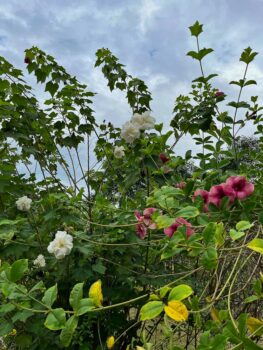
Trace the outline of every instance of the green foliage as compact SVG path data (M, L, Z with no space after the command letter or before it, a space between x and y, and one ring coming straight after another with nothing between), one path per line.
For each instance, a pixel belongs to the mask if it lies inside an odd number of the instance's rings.
M262 322L263 278L261 270L263 209L262 202L263 128L262 107L257 96L243 98L243 88L249 92L257 82L248 78L248 68L257 54L249 47L242 52L240 60L245 63L244 75L230 82L237 91L237 100L229 101L226 92L219 91L214 83L217 73L205 74L204 61L214 49L200 47L199 39L204 27L198 21L188 29L195 39L197 48L187 53L200 65L201 75L193 80L189 94L176 97L170 130L165 130L162 123L140 128L135 142L127 143L120 128L107 121L97 124L92 107L94 93L72 76L49 55L35 47L25 50L27 69L43 87L44 101L33 94L34 89L27 83L22 71L17 69L4 58L0 56L0 260L0 334L7 348L30 349L96 349L106 347L106 339L114 337L116 349L185 349L193 345L196 349L258 349L262 347ZM101 68L110 90L119 89L125 93L132 114L142 114L149 122L152 96L145 82L128 74L125 67L109 49L102 48L97 51L95 67ZM196 194L197 189L209 191L216 185L226 186L231 176L241 181L231 187L231 196L226 192L218 202ZM188 133L199 150L195 153L186 149L184 157L178 155L177 144ZM255 129L256 138L242 137L243 127ZM29 208L18 205L17 199L31 200ZM57 231L63 231L68 239L57 238ZM124 155L116 157L116 147L120 148ZM95 155L97 163L90 162Z

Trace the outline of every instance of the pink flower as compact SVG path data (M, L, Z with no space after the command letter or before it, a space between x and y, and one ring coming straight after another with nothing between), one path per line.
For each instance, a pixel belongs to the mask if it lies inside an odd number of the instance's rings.
M202 197L204 202L203 211L206 212L208 211L209 196L209 192L205 190L201 189L197 189L194 193L193 197L193 201L197 196L201 196Z
M161 153L159 154L159 158L162 162L164 164L170 160L170 158L165 155L167 154Z
M151 217L153 213L158 209L154 208L145 208L143 212L143 216L137 209L134 213L138 223L136 226L136 231L138 236L142 239L144 239L147 233L147 228L150 229L156 229L157 227L157 225L152 221Z
M229 197L229 201L232 203L233 202L235 198L235 194L233 190L230 186L225 183L221 183L223 184L216 185L212 187L211 188L209 194L209 200L208 198L209 203L212 203L218 207L220 206L222 198L226 196Z
M226 181L226 185L227 185L234 191L235 197L242 200L251 195L254 191L254 184L248 182L245 176L230 176Z
M179 182L181 183L176 183L175 186L177 188L179 188L183 190L185 188L186 184L185 182Z
M171 238L175 232L176 232L179 227L183 225L186 226L186 235L188 239L194 232L194 231L192 228L192 227L191 223L190 223L184 219L180 217L178 218L177 218L173 224L167 228L164 229L164 234Z
M24 63L28 64L32 62L31 61L29 57L25 57L24 62Z
M215 93L215 97L221 97L225 95L224 92L220 91L218 91Z
M138 236L142 239L144 239L147 233L147 231L146 227L142 224L137 224L136 227L136 232Z

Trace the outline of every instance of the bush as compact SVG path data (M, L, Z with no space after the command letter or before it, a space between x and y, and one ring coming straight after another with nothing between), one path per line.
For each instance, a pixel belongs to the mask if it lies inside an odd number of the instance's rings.
M194 80L189 95L177 97L170 130L166 131L151 115L151 94L143 81L128 74L118 59L107 49L97 50L95 66L101 68L110 88L124 91L133 116L120 129L105 121L98 126L93 113L92 105L93 92L57 64L54 58L35 47L25 51L25 63L30 74L34 74L49 96L44 102L34 96L32 88L25 82L22 72L0 57L1 140L0 153L0 224L1 254L0 283L0 331L2 347L22 349L136 349L218 349L261 349L263 329L262 311L263 281L261 257L263 253L262 159L262 115L257 96L252 96L249 102L241 100L243 89L257 83L247 79L248 67L257 54L249 47L242 52L240 59L244 64L244 76L239 80L230 82L239 88L237 101L225 103L225 111L219 111L227 100L227 94L213 87L211 82L217 74L204 75L203 59L214 50L199 47L202 25L197 22L189 29L197 44L197 51L190 51L187 55L200 63L201 76ZM201 149L195 156L187 149L184 157L176 155L176 145L185 134L190 134ZM242 131L245 125L253 126L258 137L250 153L250 146L241 147ZM97 144L92 148L91 139L95 136ZM96 165L91 165L96 154Z

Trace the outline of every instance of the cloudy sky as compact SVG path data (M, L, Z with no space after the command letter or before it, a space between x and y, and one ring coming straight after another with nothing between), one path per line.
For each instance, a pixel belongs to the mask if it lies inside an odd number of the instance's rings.
M19 68L24 69L24 49L35 45L52 55L71 73L87 84L90 90L98 93L94 101L97 120L107 119L119 126L130 117L130 111L123 95L118 92L109 92L104 78L99 68L94 69L95 53L98 48L107 47L125 64L128 72L133 75L145 80L153 95L152 111L157 120L169 124L175 99L179 94L186 93L190 88L192 79L200 75L198 64L189 57L185 56L186 52L195 48L194 38L190 36L188 27L198 20L204 24L204 32L201 37L201 46L214 48L215 52L209 56L204 65L205 73L220 73L221 77L215 79L215 85L231 96L237 96L236 87L227 85L230 80L242 78L244 65L239 62L240 52L249 45L260 54L249 70L249 78L258 80L258 86L249 88L248 95L263 94L263 42L262 38L263 26L262 18L263 10L263 0L81 0L0 0L1 7L0 18L0 53ZM184 142L180 144L178 152L185 150Z

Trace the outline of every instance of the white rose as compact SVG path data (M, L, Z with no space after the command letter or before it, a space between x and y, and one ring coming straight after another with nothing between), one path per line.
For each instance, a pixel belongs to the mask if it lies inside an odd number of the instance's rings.
M124 157L125 153L124 152L124 146L115 146L114 152L114 156L117 158L121 158Z
M20 198L16 201L17 208L22 211L29 211L30 209L32 200L26 196L24 196Z
M140 131L137 124L132 123L129 121L123 125L121 132L121 137L128 143L133 143L135 139L139 138L140 136Z
M62 259L67 255L69 255L73 247L73 237L65 231L57 231L56 236L55 234L55 239L51 242L50 243L47 248L48 252L55 255L56 259Z
M41 254L39 255L38 255L36 259L33 262L33 263L35 266L40 268L41 267L45 267L46 264L44 256Z
M148 130L154 128L155 122L155 118L151 116L149 111L147 111L141 114L135 113L131 119L131 121L133 124L137 124L139 129L142 130Z

